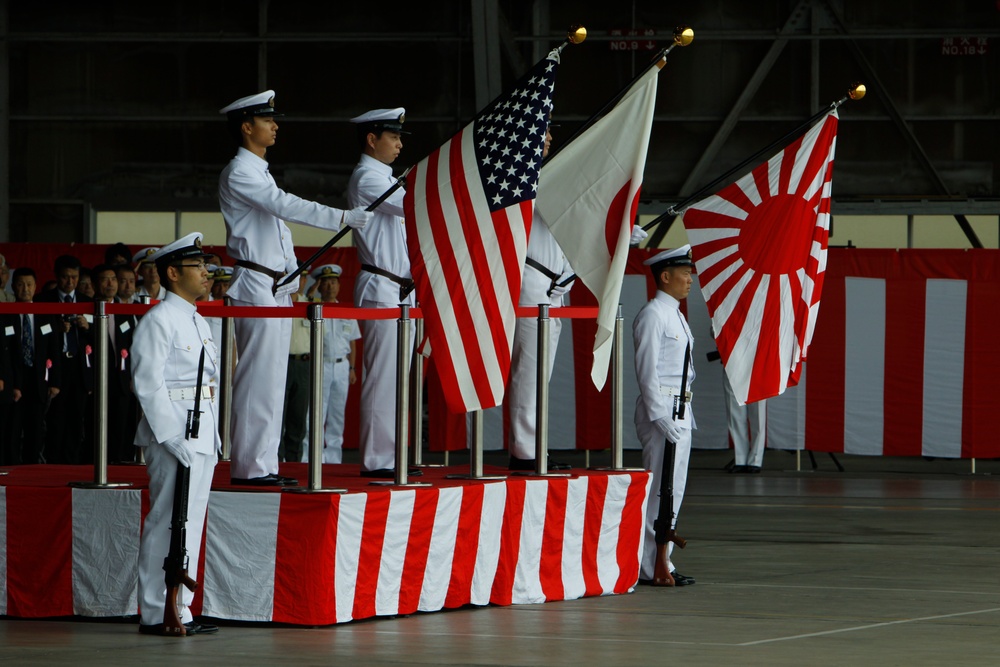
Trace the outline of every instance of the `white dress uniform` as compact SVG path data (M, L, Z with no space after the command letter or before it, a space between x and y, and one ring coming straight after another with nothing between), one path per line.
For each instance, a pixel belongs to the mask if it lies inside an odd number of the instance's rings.
M364 324L363 364L364 373L361 391L359 446L362 472L395 468L395 460L397 322L393 320L366 320ZM411 278L403 214L404 188L399 188L375 210L373 220L362 230L354 232L358 258L362 265L374 266L406 280ZM368 206L395 183L391 167L367 155L362 155L351 177L348 188L348 198L350 206ZM400 285L388 278L362 269L355 279L354 303L363 308L392 308L400 306ZM414 306L414 295L411 291L402 302Z
M144 448L149 480L150 509L143 526L139 557L139 602L142 625L163 624L166 599L163 564L170 547L170 526L178 461L163 443L183 439L189 410L193 409L201 350L206 350L201 386L213 388L203 392L200 407L202 414L198 437L185 441L191 460L191 469L186 544L192 571L197 570L210 488L221 442L217 426L217 394L219 383L218 351L210 336L209 326L191 303L169 292L165 299L155 306L139 321L132 344L133 378L135 393L143 412L134 443ZM194 594L183 586L179 604L182 623L193 621L189 608Z
M227 230L227 253L234 260L249 261L281 274L295 270L298 266L287 221L335 231L339 230L344 211L299 198L280 189L268 172L268 163L242 146L219 177L219 199ZM231 470L232 479L254 479L277 474L287 360L291 331L291 320L272 318L236 318L235 335L239 360L234 374ZM296 280L272 293L274 279L258 271L238 266L234 270L228 295L236 306L287 306L291 304L290 294L299 288Z
M535 459L536 444L537 346L537 318L517 318L513 343L506 401L509 420L509 453L520 459ZM537 210L533 217L526 256L558 277L555 282L566 280L574 271ZM519 306L530 307L547 304L553 307L564 306L564 295L548 296L554 278L526 262L522 277ZM562 326L561 318L552 318L549 324L549 340L547 378L551 379Z
M361 333L357 321L349 319L338 319L324 318L323 370L323 405L325 406L323 463L342 463L342 452L345 418L345 411L350 383L350 358L351 342L361 338Z
M151 299L161 301L166 298L167 289L161 284L155 295L151 294L150 293L145 286L139 288L134 296L136 301L139 301L139 297L146 296L150 296Z
M695 377L693 362L693 336L675 298L662 291L658 292L639 312L633 324L636 375L640 393L637 400L634 419L638 437L643 448L643 466L652 472L651 490L646 515L644 544L640 578L653 579L656 550L654 526L659 510L659 490L661 481L666 432L655 422L672 416L674 400L680 390L686 346L692 346L692 360L688 368L688 392ZM689 403L683 419L675 421L682 433L675 451L673 508L676 521L684 497L691 446L691 429L695 428L694 414ZM667 553L674 547L672 542Z
M727 408L728 430L734 446L734 466L762 467L765 445L766 423L766 399L740 406L728 376L724 371L724 390Z

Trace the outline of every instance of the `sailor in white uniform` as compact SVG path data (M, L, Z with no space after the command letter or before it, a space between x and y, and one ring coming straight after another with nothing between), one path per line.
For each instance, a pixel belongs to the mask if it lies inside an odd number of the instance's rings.
M278 289L283 277L297 268L291 233L285 221L336 231L345 224L357 230L363 228L373 217L361 208L346 211L299 198L280 189L269 172L265 152L277 140L273 90L239 99L219 111L226 115L231 136L238 147L237 153L220 175L219 186L220 207L227 227L227 253L236 263L228 294L235 306L290 306L290 294L298 289L297 279ZM234 376L231 471L233 484L278 486L296 484L296 480L278 475L278 448L280 443L287 360L292 324L291 319L261 318L238 318L234 326L239 359Z
M177 465L190 467L190 482L186 544L192 578L197 570L210 488L221 442L217 428L219 357L207 323L197 312L194 301L207 291L208 274L201 247L202 234L196 232L161 248L149 257L157 263L159 274L168 291L165 297L139 320L132 343L132 369L134 390L143 413L134 442L144 449L149 485L150 509L143 526L139 556L139 583L140 631L144 634L163 634L166 589L163 566L170 547L170 532ZM178 609L188 635L216 632L218 627L195 622L189 609L194 594L182 585ZM199 409L201 413L198 436L186 437L186 428L197 391L202 391ZM201 378L197 373L204 353Z
M364 324L363 366L364 372L361 392L359 445L361 460L361 475L390 478L394 476L395 454L397 324L394 320L366 320ZM403 210L404 188L399 188L375 210L372 222L364 229L354 233L361 270L355 281L354 303L361 308L396 308L402 303L413 306L414 300ZM349 182L348 198L350 206L369 206L395 183L391 166L401 151L405 108L372 110L352 119L357 127L362 154Z
M137 265L135 269L143 284L136 290L134 301L139 303L142 296L148 296L153 300L163 300L166 295L166 290L156 271L155 263L151 261L151 256L161 248L155 247L149 247L141 250L133 256L133 263Z
M634 419L638 438L643 447L643 465L652 472L651 495L647 508L640 578L662 585L681 586L695 583L694 578L678 574L670 561L673 543L668 544L664 555L670 576L661 582L654 578L656 560L658 556L654 525L660 510L659 490L663 471L665 444L667 437L676 445L673 475L673 527L682 504L686 484L691 445L691 431L696 426L690 403L690 389L695 376L693 361L693 337L680 308L680 301L687 297L691 289L693 264L690 245L679 248L659 253L643 263L650 267L657 286L657 293L638 313L633 324L636 375L640 394L637 399ZM688 402L682 419L676 415L680 401ZM686 386L681 388L686 359L688 364Z
M345 419L345 411L349 388L357 379L355 367L356 349L355 341L362 337L357 321L352 319L335 319L330 316L337 311L325 310L324 317L323 373L323 403L325 407L323 463L342 463L342 453ZM337 303L340 287L341 266L334 264L329 264L316 268L311 275L318 283L318 290L323 303Z

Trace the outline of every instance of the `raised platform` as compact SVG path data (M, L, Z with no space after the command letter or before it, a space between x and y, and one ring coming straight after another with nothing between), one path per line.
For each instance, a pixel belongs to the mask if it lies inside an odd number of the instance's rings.
M197 580L201 583L194 602L193 613L229 620L324 625L378 616L437 611L467 605L535 603L628 592L637 581L649 477L645 472L615 474L575 470L571 478L512 478L490 481L447 480L445 474L468 473L468 467L429 468L418 481L432 483L426 488L371 487L352 464L324 466L323 486L348 488L348 494L305 494L231 487L228 463L217 466ZM144 467L111 466L107 475L110 482L132 482L130 489L72 489L67 483L93 479L93 469L86 466L18 466L0 478L0 615L25 618L70 616L108 617L136 615L137 560L141 522L149 508ZM307 480L307 464L285 464L280 473ZM486 475L505 472L487 467Z

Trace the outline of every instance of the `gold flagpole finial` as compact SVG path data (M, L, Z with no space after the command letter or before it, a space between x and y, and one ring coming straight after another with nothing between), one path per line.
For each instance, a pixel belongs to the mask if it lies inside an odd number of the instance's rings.
M587 36L587 29L581 25L572 25L567 34L566 38L569 43L578 44L584 42Z
M688 26L682 25L674 29L673 38L674 43L682 47L690 44L694 38L694 30Z
M853 100L859 100L865 97L866 91L866 87L864 83L859 82L855 82L851 87L848 92L848 96Z

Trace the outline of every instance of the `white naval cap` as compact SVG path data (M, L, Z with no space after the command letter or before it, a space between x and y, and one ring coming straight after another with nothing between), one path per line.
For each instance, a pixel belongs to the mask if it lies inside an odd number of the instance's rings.
M209 256L202 249L203 234L199 232L194 232L162 247L151 255L147 261L155 262L158 266L189 258L203 258Z
M366 132L379 132L386 130L406 134L410 134L402 130L405 119L405 108L400 107L393 109L381 109L371 110L351 119L350 122L358 125L360 130Z
M277 116L284 115L276 113L274 107L274 101L275 91L269 90L239 99L224 107L218 113L225 114L230 117Z
M691 245L687 244L678 248L661 252L649 258L643 262L644 265L652 267L653 273L658 273L664 269L675 266L694 266L691 249Z
M231 280L234 268L225 266L216 266L213 272L213 279L218 282L227 282Z
M342 270L340 266L336 264L328 264L316 268L309 274L312 278L318 281L324 278L340 277L342 273Z
M153 261L149 258L161 248L157 247L148 247L138 252L133 256L132 260L134 264L138 265Z

